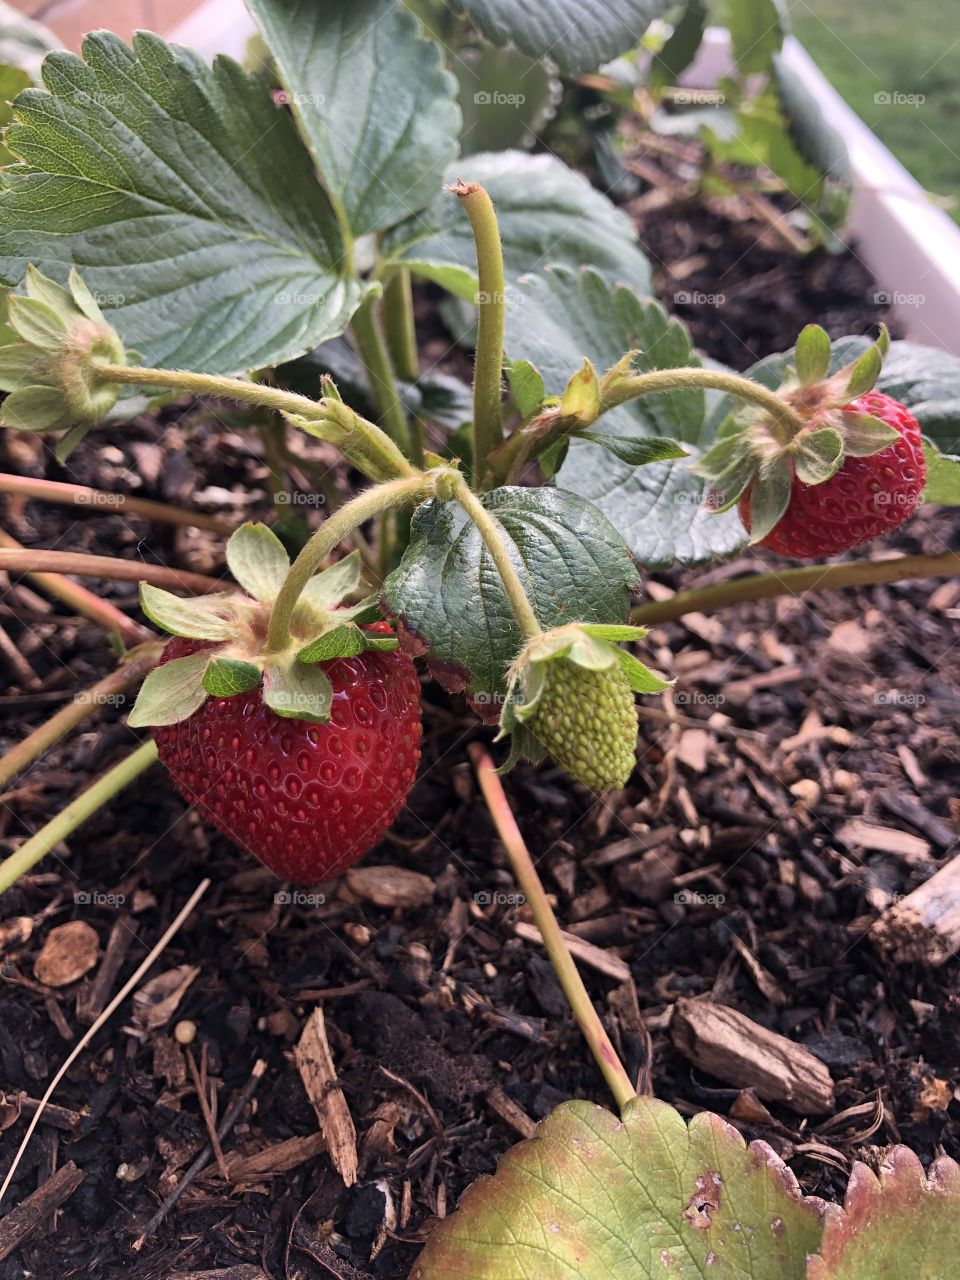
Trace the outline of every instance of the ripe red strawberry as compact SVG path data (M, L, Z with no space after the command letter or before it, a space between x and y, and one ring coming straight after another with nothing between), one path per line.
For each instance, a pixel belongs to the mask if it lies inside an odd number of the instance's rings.
M897 528L911 516L919 502L927 479L919 424L906 407L884 393L871 390L855 399L843 409L874 416L899 431L902 439L879 452L866 457L847 456L837 473L819 485L806 485L794 474L789 504L782 518L759 544L789 558L818 558L835 555ZM748 533L750 529L749 491L739 501L739 512Z
M372 848L394 821L412 787L420 755L421 711L419 682L412 659L400 652L369 651L323 664L335 692L329 722L316 723L279 716L263 704L260 688L230 697L211 697L185 721L153 730L160 756L183 795L212 823L284 879L307 884L337 874ZM186 656L209 646L193 639L175 639L166 646L163 661ZM382 622L368 629L390 634Z

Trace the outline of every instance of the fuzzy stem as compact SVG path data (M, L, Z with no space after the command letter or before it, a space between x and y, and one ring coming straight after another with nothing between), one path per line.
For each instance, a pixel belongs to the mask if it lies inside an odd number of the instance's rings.
M116 607L63 575L67 573L81 574L85 571L77 562L107 563L132 568L131 562L73 553L29 550L23 547L5 531L0 530L0 570L25 573L35 584L66 605L74 612L95 622L110 632L117 632L127 644L138 644L151 637L151 633Z
M136 642L152 637L124 614L76 584L61 578L61 574L97 577L117 581L146 582L161 588L203 594L229 589L232 583L195 573L147 563L93 554L30 549L12 545L14 540L0 530L0 547L9 549L0 549L0 570L23 573L80 612L110 629L126 630L129 634L136 627ZM96 603L96 614L84 598Z
M489 486L489 456L502 443L502 377L506 290L501 239L494 206L486 190L478 184L458 181L449 188L458 198L469 218L476 246L478 275L478 328L473 391L473 468L475 481L481 489Z
M151 738L108 771L66 806L59 814L44 825L11 855L0 864L0 893L4 892L21 876L27 872L56 846L157 760L156 743Z
M74 728L103 708L106 703L123 692L157 664L163 651L163 643L148 643L132 653L128 661L87 689L74 695L72 700L0 758L0 788L5 787L13 778Z
M509 556L500 525L471 490L461 476L456 475L452 495L463 508L477 529L498 571L518 625L526 639L540 634L542 629L527 596L524 586Z
M419 376L419 362L413 308L411 277L409 269L404 268L398 270L385 281L383 297L383 318L385 334L391 360L398 376L406 382L416 382Z
M103 514L124 511L172 525L199 528L227 537L234 531L235 525L217 517L191 511L176 506L128 495L109 492L87 486L8 474L0 474L0 492L32 499L89 508Z
M343 432L346 406L337 400L326 398L317 401L305 396L266 384L233 377L199 374L188 371L146 368L135 366L115 365L95 360L94 364L102 381L131 385L165 388L201 396L217 396L301 417L320 424L331 421ZM368 474L367 458L375 458L378 465L377 479L385 471L392 475L404 474L396 446L388 434L350 410L346 433L356 432L356 444L348 438L334 441L351 463Z
M692 367L678 367L618 378L602 392L601 413L644 395L693 388L712 388L755 404L768 411L785 430L789 439L805 426L804 420L774 392L757 382L739 375L722 371Z
M640 605L632 611L631 622L646 625L676 620L691 612L704 612L748 602L788 595L799 595L808 591L868 585L917 578L951 576L960 573L960 552L946 552L939 555L916 555L872 561L806 566L776 573L737 578L723 583L682 592L666 600Z
M395 507L427 497L432 490L432 481L426 474L420 473L413 476L387 482L362 492L325 521L303 548L291 566L271 611L266 646L268 653L284 650L290 644L290 624L294 609L302 591L328 554L355 528L372 518Z
M400 400L395 378L376 310L376 297L371 293L355 313L350 327L360 356L369 376L373 395L385 433L409 456L409 432L405 411Z
M498 775L486 750L477 742L468 747L487 808L510 860L511 866L541 935L555 973L591 1052L620 1110L637 1094L626 1071L619 1059L596 1011L567 947L532 859L517 825Z

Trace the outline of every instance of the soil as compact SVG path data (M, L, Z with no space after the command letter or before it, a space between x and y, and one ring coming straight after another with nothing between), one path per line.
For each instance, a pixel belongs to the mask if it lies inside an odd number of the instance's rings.
M9 1210L70 1159L86 1177L52 1224L0 1263L0 1278L146 1280L247 1264L237 1277L406 1277L427 1228L537 1120L571 1096L610 1101L542 952L515 932L526 917L467 762L466 743L491 737L461 703L426 683L424 759L419 780L395 829L365 861L417 870L434 884L422 906L379 907L344 881L314 886L300 899L194 816L155 767L0 900L0 921L29 916L31 933L2 956L0 1018L0 1173L6 1170L26 1128L15 1095L39 1096L86 1024L80 1018L112 932L130 943L106 998L130 976L204 875L212 886L148 976L191 966L192 981L152 1018L125 1003L71 1067L53 1102L80 1114L75 1129L41 1123L3 1204ZM903 1140L923 1156L960 1155L958 961L935 970L891 968L865 935L880 912L954 854L960 812L952 795L960 759L958 584L913 582L754 604L653 629L650 654L680 676L672 705L643 699L639 768L623 794L597 800L552 768L518 767L505 785L564 926L630 966L626 984L585 967L584 978L632 1077L688 1114L710 1108L781 1152L808 1192L838 1197L851 1162ZM709 252L711 264L683 276L684 287L727 295L727 308L688 308L698 341L713 356L737 365L784 345L829 302L828 327L854 332L876 320L875 287L852 254L789 260L745 229L744 253L725 246L729 221L713 212L645 216L642 235L665 265ZM72 480L242 518L273 516L259 436L216 406L180 405L88 438L64 472L35 440L3 434L3 469ZM318 1131L292 1050L318 1003L360 1145L360 1178L348 1189L324 1154L231 1188L211 1162L137 1253L130 1246L207 1140L185 1050L171 1035L181 1019L197 1024L191 1056L215 1089L221 1118L262 1058L267 1070L223 1146L227 1158ZM672 1044L667 1021L676 998L708 994L811 1049L833 1072L835 1112L810 1118L742 1096L738 1082L704 1076ZM28 690L3 666L4 749L112 667L104 633L16 583L0 605L0 622L37 678ZM95 551L222 573L221 541L106 511L8 502L4 526L27 545ZM6 853L133 745L118 702L42 758L1 796L0 833ZM34 963L51 929L74 919L93 926L101 954L87 975L59 989L38 983ZM960 546L960 517L929 508L889 543L907 553ZM909 856L864 849L848 824L857 818L913 835ZM757 568L753 555L682 578L687 587ZM110 583L104 594L135 614L135 589ZM288 520L316 520L310 506L291 504ZM307 443L307 456L328 463L321 444Z

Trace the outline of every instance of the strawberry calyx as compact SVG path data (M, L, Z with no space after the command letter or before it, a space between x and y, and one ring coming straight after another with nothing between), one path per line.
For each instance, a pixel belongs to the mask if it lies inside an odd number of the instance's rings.
M103 419L119 399L121 388L115 383L103 381L95 366L98 359L114 364L127 364L128 355L117 332L106 320L97 301L74 267L70 271L66 288L27 265L24 294L11 294L7 302L7 319L18 340L0 349L0 390L9 392L0 410L0 424L24 430L66 430L57 447L57 458L63 461L91 427Z
M219 592L196 598L184 598L143 582L140 587L142 610L153 623L172 636L204 642L202 648L162 664L146 677L128 720L133 728L175 724L190 717L210 697L229 698L263 686L263 702L280 716L323 723L329 719L333 690L322 666L330 661L374 650L396 649L396 638L369 624L381 621L375 595L351 604L344 603L360 587L361 567L357 551L315 575L305 586L291 618L288 648L271 652L266 645L271 610L291 565L280 539L265 524L247 523L235 531L225 548L228 567L242 590Z
M896 429L858 405L859 399L874 388L889 346L889 333L884 325L878 338L861 356L836 372L829 373L831 350L829 335L819 326L810 324L800 333L794 353L794 363L776 393L791 413L779 418L752 404L729 416L720 427L718 441L693 468L711 482L707 502L713 512L729 511L747 494L751 543L762 542L786 513L795 476L805 485L818 486L831 479L850 457L868 457L887 449L900 438Z
M511 751L503 770L509 769L521 757L538 760L549 754L572 776L601 792L624 784L633 766L636 744L636 715L632 694L664 692L670 685L619 645L624 641L634 641L647 635L645 628L616 624L571 623L530 637L509 669L507 692L501 716L498 740L511 736Z

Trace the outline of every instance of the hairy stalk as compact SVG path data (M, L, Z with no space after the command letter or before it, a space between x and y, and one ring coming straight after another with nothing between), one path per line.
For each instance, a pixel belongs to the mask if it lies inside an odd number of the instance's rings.
M154 637L124 614L76 584L62 578L62 574L97 577L115 581L144 582L169 590L179 590L194 594L206 594L231 588L231 583L200 574L147 563L91 554L22 548L0 530L0 547L9 549L0 549L0 570L23 573L84 615L111 629L126 630L136 642Z
M709 388L719 390L754 404L766 410L783 429L788 440L804 427L804 420L774 392L757 382L739 375L722 371L692 367L681 367L661 370L619 378L602 390L601 413L646 394L694 388Z
M340 401L328 397L318 401L284 389L246 379L193 373L189 371L146 368L95 361L94 365L102 381L131 385L164 388L196 395L214 396L294 415L319 424L333 422L344 435L334 441L351 463L367 474L370 459L376 459L378 479L382 474L397 475L406 473L403 460L389 434L350 410L348 422L345 417L346 407Z
M167 524L203 529L228 538L236 526L217 517L191 511L173 505L97 489L87 486L8 474L0 474L0 492L32 499L88 508L104 514L120 511L142 516Z
M275 652L285 649L290 644L290 622L300 594L328 554L354 529L370 519L401 505L426 498L433 490L433 480L428 474L420 473L413 476L387 482L362 492L325 521L295 559L273 606L269 622L266 651Z
M0 864L0 893L6 890L21 876L27 872L56 846L157 760L157 745L150 739L142 744L126 758L109 770L34 834L14 853Z
M376 309L377 298L371 292L353 316L350 327L360 356L369 376L372 392L384 430L398 447L409 457L409 431L405 412L399 396L393 369L381 329Z
M960 552L946 552L939 555L916 555L872 561L808 566L784 570L778 573L753 575L679 593L666 600L640 605L632 611L631 622L646 625L675 620L691 612L704 612L752 601L819 590L877 584L916 578L950 576L960 573Z
M542 629L527 596L522 582L509 556L500 525L471 490L461 476L455 475L452 487L452 496L463 508L477 529L498 570L518 625L526 638L540 634Z
M419 361L413 310L411 275L408 269L402 268L391 274L384 285L383 302L383 318L385 335L390 357L398 377L407 382L416 382L419 376Z
M96 572L89 568L85 570L78 562L110 564L132 568L131 562L73 553L28 550L4 531L0 529L0 570L23 573L48 594L65 604L74 612L95 622L110 632L117 632L127 644L135 645L153 637L151 633L116 607L63 575L69 573L81 574Z
M498 775L486 750L477 742L468 747L481 790L499 836L507 852L513 872L530 909L559 982L592 1054L620 1110L638 1095L601 1022L567 947L529 852L517 825Z
M0 788L4 787L19 773L73 729L96 713L131 686L156 665L163 651L163 642L152 642L139 647L121 666L87 689L74 695L72 700L0 758Z
M478 274L478 328L473 391L473 423L472 430L474 479L480 490L489 487L491 476L488 459L503 441L502 418L502 375L506 291L501 240L495 210L487 191L480 184L458 181L449 188L459 200L469 218L476 246Z

